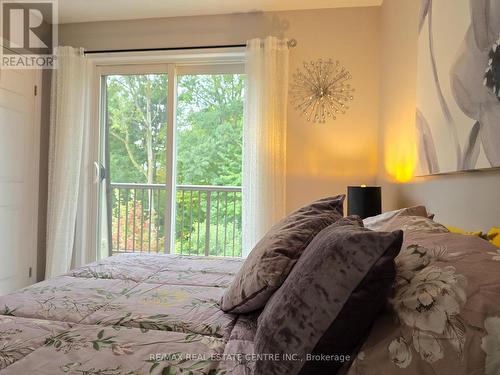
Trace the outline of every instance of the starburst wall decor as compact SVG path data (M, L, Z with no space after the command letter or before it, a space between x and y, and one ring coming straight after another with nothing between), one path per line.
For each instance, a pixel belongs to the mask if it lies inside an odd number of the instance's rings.
M297 69L293 76L293 82L290 91L292 103L296 110L300 111L307 120L316 123L323 123L330 119L335 120L339 114L345 114L348 109L347 103L353 99L352 93L355 91L348 82L352 77L349 71L344 67L340 65L339 61L317 59L318 61L304 62L303 69Z

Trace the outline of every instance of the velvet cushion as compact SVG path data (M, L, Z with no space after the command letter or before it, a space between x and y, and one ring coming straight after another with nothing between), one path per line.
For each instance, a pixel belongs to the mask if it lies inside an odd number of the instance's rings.
M270 299L259 318L255 342L255 350L257 354L276 354L279 359L267 360L258 360L256 364L256 374L297 374L302 369L307 374L335 373L342 364L341 357L319 362L311 361L307 354L331 354L345 357L352 355L384 304L395 277L394 259L400 251L403 235L401 231L389 233L372 231L364 228L360 218L345 218L321 231L309 245L282 286Z
M282 284L306 247L320 231L343 217L343 208L344 194L319 200L299 209L283 219L275 225L271 229L257 244L248 257L221 299L221 309L226 312L237 313L246 313L262 308L271 296Z
M336 374L345 363L349 365L354 358L357 350L362 344L369 332L374 320L383 309L387 302L395 277L394 256L391 249L376 262L370 271L352 293L338 315L316 345L312 353L314 356L306 362L300 372L300 375ZM321 360L321 355L335 355L339 353L349 354L349 361L331 361Z

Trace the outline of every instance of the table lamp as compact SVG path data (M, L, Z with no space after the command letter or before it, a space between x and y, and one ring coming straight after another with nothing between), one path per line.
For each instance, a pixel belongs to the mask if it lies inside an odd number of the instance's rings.
M364 219L371 216L375 216L381 213L381 186L370 186L362 185L360 186L348 186L348 215L356 215Z

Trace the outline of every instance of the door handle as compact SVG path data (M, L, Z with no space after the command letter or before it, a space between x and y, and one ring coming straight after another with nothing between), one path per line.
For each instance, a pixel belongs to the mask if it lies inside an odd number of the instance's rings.
M96 162L93 163L94 167L94 175L93 182L94 184L99 183L103 181L105 177L105 169L100 163Z

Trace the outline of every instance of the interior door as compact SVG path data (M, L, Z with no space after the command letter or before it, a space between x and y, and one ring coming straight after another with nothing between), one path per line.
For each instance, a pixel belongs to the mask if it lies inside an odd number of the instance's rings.
M38 72L31 70L11 70L1 69L0 74L0 295L4 294L33 283L36 278L37 216L39 141L39 111L34 88L39 76Z

